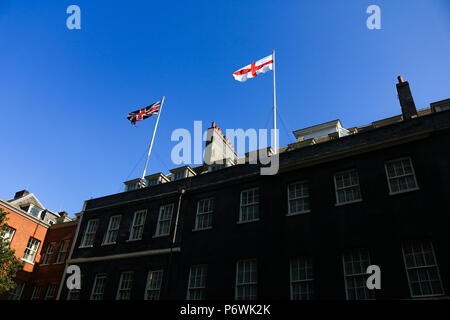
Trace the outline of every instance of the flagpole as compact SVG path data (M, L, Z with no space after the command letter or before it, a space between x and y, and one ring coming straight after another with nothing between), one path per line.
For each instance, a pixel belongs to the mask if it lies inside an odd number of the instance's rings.
M273 50L272 58L273 60L273 100L274 100L273 104L274 124L274 154L277 154L277 148L278 148L277 144L277 140L276 121L276 98L275 71L275 50Z
M149 149L147 158L144 170L142 176L141 181L143 181L145 176L149 160L151 153L154 140L161 112L162 112L163 105L165 98L165 96L163 96L159 110L157 119L154 130L151 142Z

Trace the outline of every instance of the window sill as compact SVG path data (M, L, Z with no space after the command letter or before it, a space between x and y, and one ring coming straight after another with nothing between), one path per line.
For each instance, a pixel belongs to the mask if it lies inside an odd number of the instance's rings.
M34 265L35 263L31 261L27 260L23 258L21 258L21 260L29 264Z
M115 245L116 243L117 242L113 242L109 243L102 243L101 246Z
M140 239L127 239L126 242L131 242L138 241L142 240L142 238L138 238Z
M358 199L358 200L351 201L339 203L335 203L334 207L335 205L335 207L342 206L350 204L362 202L363 201L362 199Z
M153 235L152 238L157 238L170 236L170 234L163 234L159 235Z
M92 248L93 246L94 245L90 245L88 246L79 246L80 249L87 248Z
M254 222L260 221L260 220L258 217L257 219L242 221L238 221L237 224L244 224Z
M306 214L311 212L311 210L309 210L300 212L294 213L289 213L285 215L287 216L294 216Z
M195 228L191 230L194 232L201 231L210 230L214 228L211 226L210 227L200 228Z
M393 192L389 192L389 194L390 196L395 195L411 192L420 190L420 188L418 187L414 188L400 191Z

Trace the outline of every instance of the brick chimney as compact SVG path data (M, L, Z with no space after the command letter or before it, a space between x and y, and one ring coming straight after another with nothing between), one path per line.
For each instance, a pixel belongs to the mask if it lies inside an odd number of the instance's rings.
M399 83L397 84L396 85L399 99L402 110L403 119L405 120L410 119L414 116L417 116L417 112L416 108L411 92L409 84L407 81L404 81L402 76L399 76L398 79Z
M21 198L28 195L29 193L30 192L26 190L22 190L17 192L16 191L14 198L14 200Z
M237 157L234 147L231 142L223 133L220 127L216 126L216 122L212 122L211 127L207 129L207 135L205 148L204 159L204 163L208 164L212 164L218 161L227 161L235 162Z

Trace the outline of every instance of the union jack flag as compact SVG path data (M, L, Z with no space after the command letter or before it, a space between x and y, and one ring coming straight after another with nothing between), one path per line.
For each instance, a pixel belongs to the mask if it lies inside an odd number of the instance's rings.
M136 125L136 121L140 121L145 119L153 115L159 114L158 113L161 105L161 101L159 101L142 109L134 111L128 114L127 119L131 121L131 123L137 127Z

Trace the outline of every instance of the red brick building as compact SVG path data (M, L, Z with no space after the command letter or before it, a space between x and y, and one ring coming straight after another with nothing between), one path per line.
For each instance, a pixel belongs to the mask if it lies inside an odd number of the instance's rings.
M37 198L25 189L16 193L13 199L7 200L0 199L0 207L7 212L7 232L2 236L10 242L10 248L14 250L16 257L24 263L23 268L16 275L17 288L0 298L1 299L21 300L26 299L55 299L56 295L65 266L66 259L76 227L77 221L67 217L67 212L56 213L44 208Z

